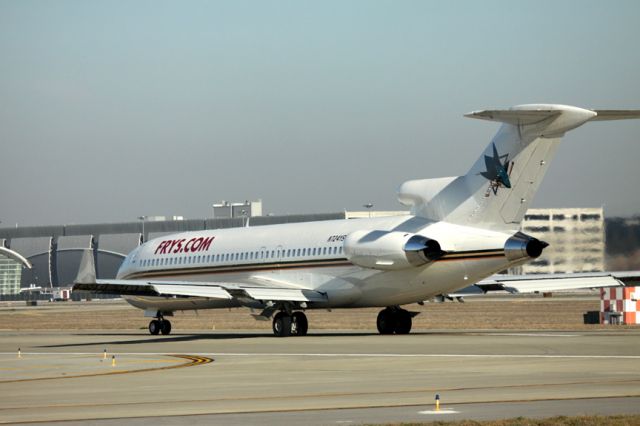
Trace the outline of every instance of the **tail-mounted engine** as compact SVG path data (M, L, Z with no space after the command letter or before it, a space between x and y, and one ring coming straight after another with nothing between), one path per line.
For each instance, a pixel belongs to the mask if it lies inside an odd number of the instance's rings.
M361 230L349 234L344 242L344 251L349 261L356 265L367 268L386 270L396 270L425 265L443 256L445 252L441 250L440 244L435 240L419 235L410 233L369 230Z
M518 232L506 241L504 248L505 255L510 261L515 261L539 257L542 253L543 249L547 247L549 244L527 235L521 232Z

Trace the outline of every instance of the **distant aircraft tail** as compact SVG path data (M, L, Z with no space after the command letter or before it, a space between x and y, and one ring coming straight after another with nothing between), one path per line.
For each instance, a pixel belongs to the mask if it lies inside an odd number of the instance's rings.
M466 175L446 178L413 180L404 183L400 188L398 197L401 203L412 207L414 214L435 220L442 220L453 223L498 230L517 230L545 174L562 136L568 131L576 128L589 121L595 121L640 118L640 110L589 110L570 106L549 104L518 105L508 110L486 110L469 113L467 117L503 122L503 124L483 153Z

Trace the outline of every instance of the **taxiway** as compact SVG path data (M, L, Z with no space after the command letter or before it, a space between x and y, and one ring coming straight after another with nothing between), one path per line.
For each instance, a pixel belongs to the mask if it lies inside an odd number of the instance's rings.
M640 413L640 329L593 331L420 331L404 336L381 336L372 332L328 332L300 338L279 339L265 333L245 332L232 333L209 332L152 337L141 331L113 332L0 332L0 422L36 422L112 419L133 424L151 417L192 424L199 420L208 423L283 423L328 424L397 421L440 420L460 418L503 418L523 415L540 417L556 414L626 414ZM441 395L442 407L452 411L433 414L435 394Z

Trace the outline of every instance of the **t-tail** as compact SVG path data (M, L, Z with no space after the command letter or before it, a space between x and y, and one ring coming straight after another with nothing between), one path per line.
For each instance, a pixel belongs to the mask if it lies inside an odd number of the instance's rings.
M413 180L406 182L400 187L398 197L400 202L412 208L412 213L429 219L496 230L513 231L517 230L547 170L562 137L568 131L576 128L589 121L640 118L640 110L590 110L570 106L550 104L519 105L507 110L486 110L469 113L467 117L496 121L503 123L499 130L483 153L466 175L446 178Z

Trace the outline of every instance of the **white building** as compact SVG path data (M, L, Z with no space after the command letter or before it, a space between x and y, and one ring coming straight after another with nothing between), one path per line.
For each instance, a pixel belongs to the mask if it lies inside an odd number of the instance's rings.
M512 268L511 273L520 274L534 274L588 272L603 271L605 267L605 239L604 214L602 208L559 208L555 209L529 209L526 214L521 226L522 232L544 241L550 244L540 257L529 263L516 268Z
M262 216L262 200L252 201L246 201L243 203L231 203L223 200L220 204L213 204L213 218L232 218L251 217Z
M9 295L18 294L20 291L22 265L14 260L0 254L0 295Z

